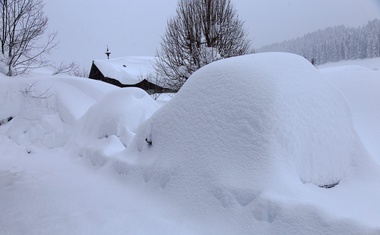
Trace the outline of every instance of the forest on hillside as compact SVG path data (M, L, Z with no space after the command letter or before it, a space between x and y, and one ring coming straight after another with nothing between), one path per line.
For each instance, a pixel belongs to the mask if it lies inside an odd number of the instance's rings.
M351 27L339 26L331 27L310 33L298 38L268 45L257 50L260 52L268 52L273 51L294 53L303 56L311 61L313 60L316 64L323 64L329 62L334 62L344 60L360 59L369 58L380 57L380 19L374 19L363 26L355 28Z

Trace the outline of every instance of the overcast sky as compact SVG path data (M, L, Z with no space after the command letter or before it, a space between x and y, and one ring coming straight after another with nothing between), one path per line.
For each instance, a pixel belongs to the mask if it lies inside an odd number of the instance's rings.
M45 13L49 18L49 26L48 31L57 31L60 43L58 48L51 56L52 60L69 62L73 61L85 67L90 67L92 60L106 58L105 53L107 44L112 54L111 57L132 56L151 56L155 54L165 30L167 19L175 14L177 0L69 0L46 0ZM243 21L255 48L268 44L294 38L316 30L325 28L329 26L343 25L356 27L362 25L375 18L380 18L380 0L231 0L240 17Z

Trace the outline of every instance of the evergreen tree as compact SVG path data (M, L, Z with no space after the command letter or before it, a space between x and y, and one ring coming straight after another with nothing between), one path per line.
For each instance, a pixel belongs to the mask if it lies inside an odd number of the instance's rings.
M380 57L380 20L376 19L375 20L369 21L368 24L362 27L354 28L349 28L342 26L330 27L326 29L307 34L300 38L295 39L269 45L261 48L259 51L275 51L290 52L304 56L310 60L314 57L318 64L343 60L358 59Z

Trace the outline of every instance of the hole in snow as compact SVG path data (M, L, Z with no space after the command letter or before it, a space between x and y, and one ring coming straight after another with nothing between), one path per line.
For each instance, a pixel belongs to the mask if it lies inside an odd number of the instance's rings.
M151 140L147 138L145 140L148 144L150 147L152 144L152 140Z
M324 188L329 189L334 187L339 184L340 181L337 182L332 184L321 185L317 185L321 188Z
M0 126L9 122L14 118L12 117L8 117L8 118L0 120Z

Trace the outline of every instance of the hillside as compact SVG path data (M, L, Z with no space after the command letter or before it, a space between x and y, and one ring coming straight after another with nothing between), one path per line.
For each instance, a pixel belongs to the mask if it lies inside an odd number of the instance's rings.
M372 58L380 57L380 20L377 19L370 21L365 25L357 28L341 26L331 27L306 34L302 37L273 44L258 49L259 52L271 52L269 51L287 52L294 53L303 56L309 60L315 59L317 64L322 64L330 62L335 62L345 60Z

